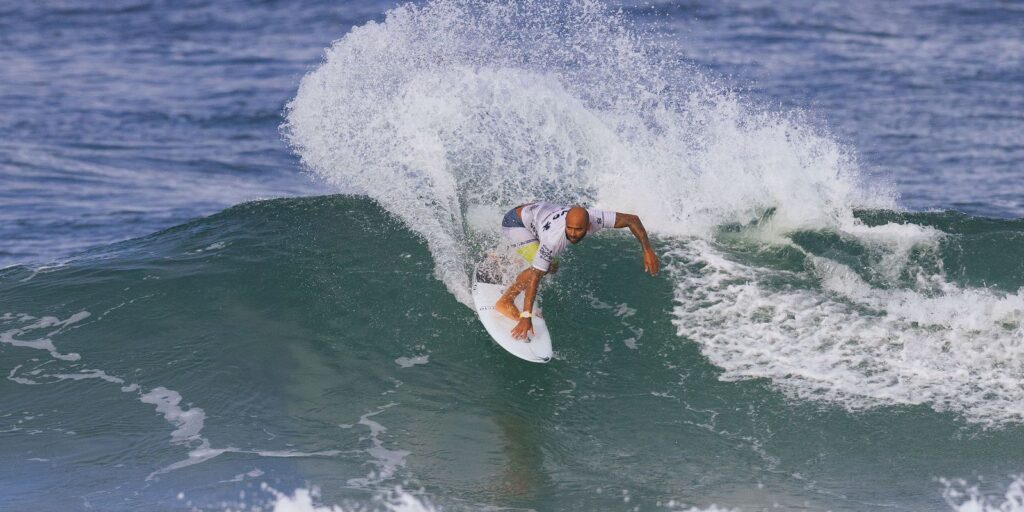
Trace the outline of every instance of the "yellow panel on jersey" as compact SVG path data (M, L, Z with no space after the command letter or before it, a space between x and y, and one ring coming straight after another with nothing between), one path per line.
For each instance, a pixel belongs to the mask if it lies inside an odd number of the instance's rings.
M516 253L525 259L528 263L532 264L537 252L539 248L539 242L532 242L516 249Z

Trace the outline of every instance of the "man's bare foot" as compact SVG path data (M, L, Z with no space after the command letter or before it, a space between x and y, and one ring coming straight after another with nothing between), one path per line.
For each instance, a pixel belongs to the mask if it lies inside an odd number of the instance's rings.
M511 300L505 301L500 299L495 305L495 309L500 313L509 318L518 321L519 319L520 312Z

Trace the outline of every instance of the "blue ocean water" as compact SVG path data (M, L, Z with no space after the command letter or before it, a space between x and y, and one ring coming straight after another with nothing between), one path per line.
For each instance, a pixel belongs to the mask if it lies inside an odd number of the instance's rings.
M155 2L39 2L2 8L2 71L3 189L3 264L47 261L96 244L140 235L248 199L332 191L307 180L277 133L284 104L292 97L300 78L320 61L324 47L356 26L381 19L394 2L188 2L172 5ZM654 24L659 38L670 41L670 57L697 66L766 108L805 111L813 125L826 128L855 151L863 168L881 180L893 181L905 207L916 210L953 209L976 215L1015 217L1024 213L1017 171L1021 160L1022 11L1016 3L904 2L899 3L787 2L735 2L632 3L619 6L638 24Z
M0 5L0 374L0 510L223 510L1024 510L1024 224L1024 185L1024 6L1011 2L493 2L446 0L414 3L300 1L50 1ZM597 236L574 248L541 292L557 355L547 366L518 362L493 345L467 305L469 268L498 241L499 217L509 206L536 199L584 203L641 215L664 265L658 279L642 275L639 251L627 233Z
M682 41L682 57L729 78L730 83L763 102L786 109L801 109L857 151L861 165L881 179L893 181L903 207L915 210L949 209L982 216L1019 217L1023 212L1019 175L1022 158L1022 122L1024 10L1015 2L906 2L709 2L657 5L652 10L668 17L669 34Z
M49 261L95 245L146 234L245 200L322 192L299 172L295 159L277 134L282 111L302 75L316 64L325 46L354 25L381 18L389 3L364 2L351 5L331 3L163 2L11 2L0 8L0 54L3 60L0 129L4 135L0 167L4 176L0 265Z

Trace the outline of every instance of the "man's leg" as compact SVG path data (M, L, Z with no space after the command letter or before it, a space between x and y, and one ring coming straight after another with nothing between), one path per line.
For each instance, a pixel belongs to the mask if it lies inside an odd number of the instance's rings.
M515 305L514 300L520 293L524 291L528 283L528 273L532 270L529 267L521 272L499 299L495 306L496 310L511 319L519 321L520 310Z
M532 268L531 266L519 273L516 278L499 299L495 306L498 311L504 315L514 320L518 320L520 312L514 302L517 296L524 291L529 282L529 274ZM538 242L532 242L517 249L516 253L520 255L528 264L532 264L534 258L539 246Z
M516 253L525 260L527 264L531 264L539 247L539 242L529 230L523 226L513 208L505 217L503 224L503 235L512 243ZM524 291L528 283L528 268L520 273L495 304L496 310L513 320L518 320L520 312L514 302L515 298Z

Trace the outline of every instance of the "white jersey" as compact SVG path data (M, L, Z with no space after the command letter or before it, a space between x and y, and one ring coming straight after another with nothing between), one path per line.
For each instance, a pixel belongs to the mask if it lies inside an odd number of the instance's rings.
M570 243L565 234L566 216L570 207L549 203L535 203L523 207L521 211L521 217L524 224L536 237L539 242L539 247L536 255L533 260L533 266L542 271L547 272L553 259ZM593 209L587 209L589 216L590 225L587 233L593 233L602 229L615 227L616 212Z

